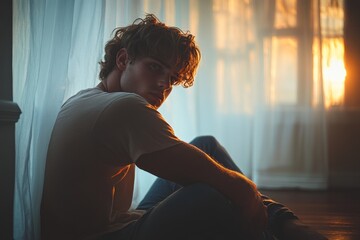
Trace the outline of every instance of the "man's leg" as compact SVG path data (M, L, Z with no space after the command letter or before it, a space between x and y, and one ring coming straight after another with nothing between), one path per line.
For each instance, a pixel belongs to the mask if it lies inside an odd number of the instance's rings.
M129 235L125 237L122 230L105 235L101 239L125 239L142 240L149 239L166 240L170 239L175 240L204 240L247 239L241 232L241 222L238 222L239 218L235 215L235 209L228 199L214 189L205 184L199 183L183 187L152 208L148 210L144 216L134 223L124 232Z
M211 136L200 136L189 142L206 153L220 164L229 169L242 173L242 172L239 168L235 163L226 150L216 139L215 137Z
M241 171L233 161L230 156L222 146L218 142L214 137L210 136L200 136L191 141L190 143L206 153L219 163L225 167L232 170L242 173ZM145 210L152 207L182 187L181 185L175 183L161 178L157 178L143 199L138 205L137 209L141 209Z
M191 143L192 144L208 154L215 160L226 168L242 173L242 172L239 168L234 162L224 147L212 136L201 136L194 139ZM283 223L285 221L291 219L298 219L293 213L290 209L279 203L274 201L268 197L262 194L263 203L267 206L269 221L269 231L278 236L279 228Z
M196 138L189 143L200 149L206 153L219 163L225 167L232 170L242 173L230 156L224 148L214 137L210 136L201 136ZM138 206L138 209L148 209L160 202L173 193L182 187L182 186L172 182L159 178L154 181L154 183ZM269 231L276 235L280 229L279 228L284 221L291 219L297 219L297 217L286 207L281 204L276 202L272 200L266 196L262 195L264 205L266 205L268 210L269 222ZM270 235L269 237L265 239L271 239Z

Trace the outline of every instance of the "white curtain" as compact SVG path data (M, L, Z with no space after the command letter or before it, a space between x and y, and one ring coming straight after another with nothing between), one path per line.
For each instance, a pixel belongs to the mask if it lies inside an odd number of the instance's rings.
M14 101L18 103L23 113L22 118L18 123L16 129L16 167L14 221L14 239L39 239L39 213L41 199L46 152L53 124L62 103L67 97L79 89L93 86L97 82L95 74L97 67L96 61L100 58L101 49L96 46L103 44L103 1L93 1L91 5L87 4L88 1L36 0L32 1L14 1L14 36L13 49L14 61L13 65L14 81Z
M261 17L257 19L257 33L260 40L259 47L261 57L259 63L262 70L257 78L257 96L255 100L253 133L253 177L258 186L275 188L282 187L292 187L318 189L327 187L327 146L324 95L322 85L322 80L318 55L320 46L318 42L321 37L319 21L320 13L320 1L304 0L300 2L294 0L258 1L255 10L256 15Z
M153 13L169 25L175 25L194 34L202 52L202 58L195 85L189 89L177 87L160 111L173 127L177 136L188 142L197 135L214 135L227 149L241 169L261 187L275 187L324 188L327 183L327 172L325 107L321 71L321 57L312 58L313 38L321 46L321 37L317 14L319 1L306 0L308 7L303 10L312 21L306 26L316 26L305 37L290 28L285 36L278 33L273 27L282 19L291 26L295 13L291 11L294 1L206 0L106 0L102 1L90 0L65 1L61 0L14 0L14 40L13 49L14 101L18 103L23 113L17 125L16 140L16 170L14 239L39 239L40 233L39 214L47 147L53 125L61 105L66 99L80 90L97 85L98 63L103 54L103 48L115 27L130 24L136 17L144 17L144 13ZM147 173L138 170L134 198L134 206L138 203L151 184L154 177ZM279 18L277 11L278 3L291 6Z

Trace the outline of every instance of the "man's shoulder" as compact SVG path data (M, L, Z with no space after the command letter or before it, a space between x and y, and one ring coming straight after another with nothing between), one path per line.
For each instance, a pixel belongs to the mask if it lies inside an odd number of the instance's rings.
M147 101L142 97L139 95L134 93L122 92L116 92L118 93L113 93L107 94L106 98L107 97L108 97L110 101L109 102L108 107L116 107L114 108L120 107L128 109L140 108L146 108L151 107Z
M139 118L144 119L152 118L159 115L156 109L153 108L144 98L139 95L134 93L120 92L114 93L105 93L104 96L99 97L96 101L96 108L100 109L102 117L111 116L116 119L116 115L124 121L127 119L132 119L135 117Z
M126 105L130 104L133 105L139 104L140 105L146 105L147 103L145 99L139 95L134 93L124 92L113 92L111 93L105 92L98 88L91 88L85 89L80 91L76 94L68 99L63 105L74 104L81 102L85 104L90 104L94 107L96 106L103 107L112 106L121 104Z
M123 92L118 92L114 93L110 93L109 95L113 95L114 94L113 98L115 99L115 97L117 101L124 101L138 103L143 103L141 104L147 103L145 99L139 95L135 93Z
M151 110L157 110L146 101L143 97L135 93L122 92L118 92L116 93L112 93L108 94L110 98L109 102L108 107L114 108L118 108L119 107L124 108L128 110L139 110L141 109L146 110L144 109Z

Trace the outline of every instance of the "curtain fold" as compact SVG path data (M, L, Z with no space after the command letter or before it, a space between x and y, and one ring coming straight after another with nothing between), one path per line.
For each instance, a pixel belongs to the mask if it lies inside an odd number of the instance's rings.
M240 168L261 187L267 188L290 187L318 189L327 186L327 149L324 93L321 71L322 56L311 57L313 47L321 48L321 36L318 0L306 0L309 6L307 14L312 18L311 31L305 40L297 37L295 28L290 27L299 20L290 9L294 1L243 0L239 1L221 0L108 0L104 1L88 0L67 1L57 0L14 0L14 41L13 48L14 98L23 112L16 129L16 177L14 219L14 239L40 239L40 206L47 147L56 116L63 102L81 89L95 86L98 81L99 62L103 55L103 49L114 28L130 24L138 17L144 17L144 13L154 13L167 24L177 26L194 34L202 52L202 58L194 86L188 89L176 87L168 100L159 110L174 129L176 134L186 142L198 135L214 135L224 145ZM137 169L133 206L141 200L156 177ZM277 9L279 3L290 4L280 15ZM298 57L304 48L309 53L304 57ZM274 26L285 28L290 26L289 30L275 30ZM299 74L299 69L305 69L307 73ZM312 61L303 61L306 56ZM285 39L283 34L291 36Z

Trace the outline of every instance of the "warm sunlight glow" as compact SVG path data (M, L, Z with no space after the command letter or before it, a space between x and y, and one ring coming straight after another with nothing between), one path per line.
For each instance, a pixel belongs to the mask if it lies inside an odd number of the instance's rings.
M323 78L324 87L325 105L328 108L334 106L338 106L343 104L344 96L344 86L346 74L344 63L344 44L342 38L331 38L329 39L324 39L323 42L322 52L323 58L322 60Z
M214 19L209 18L208 21L213 21L214 27L213 38L208 40L210 45L212 39L217 53L216 58L216 66L215 70L216 76L216 104L218 111L227 114L250 113L252 109L251 100L251 87L252 81L250 73L254 64L250 63L250 56L252 52L253 45L249 44L255 42L255 36L254 32L252 7L250 1L226 0L214 0L212 7L214 14ZM206 26L202 28L206 31Z
M274 24L276 29L283 28L296 27L297 21L297 1L295 0L280 0L276 1L275 20Z
M321 9L320 16L322 29L321 30L322 39L321 42L322 60L321 58L324 95L325 106L328 108L343 105L344 97L344 87L346 72L344 65L344 46L343 35L344 15L343 0L336 1L322 0L321 3Z
M216 47L218 50L231 51L239 51L243 44L247 43L248 31L244 32L244 24L246 27L247 23L244 20L244 16L249 18L249 7L243 1L229 0L216 0L213 2L214 20L214 25L216 31L214 35ZM242 28L242 31L238 30Z
M340 59L331 59L329 65L324 67L324 77L325 89L327 90L326 103L327 106L332 105L338 105L342 103L343 102L344 92L344 84L345 80L346 72L344 65L344 62Z
M298 82L297 73L297 52L298 46L296 38L286 37L273 37L265 40L264 44L265 54L264 52L265 59L269 59L265 64L266 73L265 74L266 81L269 85L266 98L269 103L274 106L280 104L295 104L297 100L297 80Z

